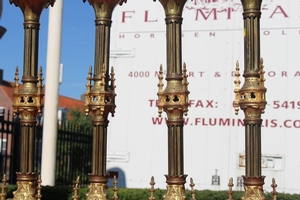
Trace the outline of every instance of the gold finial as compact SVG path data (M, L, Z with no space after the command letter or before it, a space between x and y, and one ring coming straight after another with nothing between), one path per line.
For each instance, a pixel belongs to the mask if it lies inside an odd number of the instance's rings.
M16 68L15 75L15 79L14 77L15 82L14 87L14 93L17 94L18 94L19 90L19 83L18 85L19 78L19 74L18 65Z
M116 95L115 90L116 87L115 82L116 79L115 78L114 67L111 67L110 80L110 89L112 94L112 98L110 99L114 102L112 103L115 104L115 101L114 103ZM116 109L112 107L111 114L113 118L114 116L115 110Z
M14 116L18 114L17 113L19 112L19 107L17 106L18 102L17 101L17 97L19 94L19 82L18 84L19 78L19 74L18 65L16 68L14 82L15 80L14 85L14 92L13 94L15 98L14 97L13 108L13 114Z
M113 196L112 200L118 200L118 198L117 191L118 193L117 182L118 184L117 179L115 175L114 177L113 186L114 184L113 191Z
M266 79L264 77L265 72L264 69L263 60L261 57L260 62L260 66L259 73L260 77L259 79L261 88L266 90L264 86L264 83ZM262 114L265 113L265 106L260 107L262 108L261 111ZM265 100L265 92L264 92L260 95L262 95L262 100Z
M42 83L44 79L43 80L43 76L42 67L40 67L38 79L36 80L38 80L37 95L37 105L38 113L41 117L43 111L42 104L43 90L42 92L43 87L43 83Z
M89 69L88 75L87 79L88 81L86 85L87 91L85 92L89 93L91 89L92 85L91 83L92 81L92 66L90 66Z
M191 200L196 200L195 196L196 192L194 189L195 184L194 183L192 178L190 178L190 182L191 192L191 196L192 196Z
M42 88L43 86L42 81L44 80L43 75L42 67L40 67L39 71L39 75L37 81L38 79L38 86Z
M162 101L163 95L163 85L164 87L163 80L163 68L161 64L160 66L159 74L158 76L159 82L157 86L158 86L158 94L157 92L158 98L158 114L160 118L161 116L161 115L163 111L163 101L162 103L163 99Z
M229 180L228 186L229 188L228 192L227 192L229 197L228 200L233 200L233 193L234 193L232 189L234 185L233 183L233 179L232 176Z
M239 104L241 97L239 91L240 93L240 84L241 82L239 78L240 76L239 70L240 70L239 66L239 62L237 60L236 65L236 69L235 76L236 78L234 82L235 86L234 93L235 93L235 97L234 104L235 113L237 116L239 109Z
M6 174L4 174L3 177L2 181L2 185L0 186L1 188L0 200L5 200L6 198L6 194L7 196L5 189L6 191L6 180L7 182L6 178Z
M182 78L183 76L183 83L182 81L183 89L182 87L183 92L188 94L189 93L188 90L188 86L189 82L187 80L188 75L187 74L186 63L184 63L183 66L183 73ZM187 98L184 100L186 103L187 104L183 106L183 113L186 117L187 116L188 108L189 104L188 95L183 95Z
M116 89L115 80L116 80L115 77L114 67L111 67L111 74L110 72L111 79L110 77L111 82L110 86L111 88L111 90L114 94L115 92L115 87Z
M273 195L273 200L276 200L277 198L278 191L277 193L276 189L277 185L275 182L275 180L276 179L272 178L272 182L271 186L273 189L274 190L270 193Z
M89 106L88 108L89 100L89 94L91 90L92 84L92 66L90 66L89 69L87 80L88 80L86 85L85 102L85 114L88 115L89 113Z
M163 80L163 69L162 65L160 65L159 76L158 75L159 83L158 84L159 92L163 92L163 85L164 87Z
M73 188L74 192L74 195L72 196L72 200L79 200L78 189L79 191L79 185L80 181L79 183L80 176L78 176L75 182L75 187Z
M105 92L103 91L105 91L106 81L106 71L107 71L105 63L104 65L103 63L103 67L101 75L100 92L101 91Z
M184 63L183 66L183 76L182 74L183 80L183 84L184 88L182 89L186 90L189 88L187 87L189 83L188 83L187 79L188 75L187 74L186 63Z
M149 196L148 200L156 200L155 195L155 191L154 187L155 183L154 178L152 175L150 183L151 187L150 192L150 198Z
M264 77L265 72L264 69L263 60L261 57L260 62L260 71L259 72L260 76L261 86L264 87L264 83L266 79Z
M37 183L38 184L36 190L37 188L37 191L36 200L41 200L42 197L41 192L42 187L41 186L42 180L41 182L41 177L39 174L38 178Z

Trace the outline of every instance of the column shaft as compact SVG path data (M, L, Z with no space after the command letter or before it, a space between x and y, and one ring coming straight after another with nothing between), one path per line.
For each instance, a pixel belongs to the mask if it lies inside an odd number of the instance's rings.
M95 125L93 128L93 144L92 161L93 159L92 166L92 174L105 175L106 173L106 167L107 147L107 126L105 125Z
M246 164L246 176L249 177L259 177L262 175L261 172L261 129L260 124L245 124L245 140Z
M168 127L168 174L171 176L179 176L184 174L184 159L183 152L184 154L183 141L183 125L181 126L172 126Z

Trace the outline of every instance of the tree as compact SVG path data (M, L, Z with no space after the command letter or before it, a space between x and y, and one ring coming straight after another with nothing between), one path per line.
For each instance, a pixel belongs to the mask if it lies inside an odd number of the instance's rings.
M85 116L85 113L79 108L70 108L68 112L67 119L63 121L58 131L57 154L58 158L56 166L57 171L56 178L56 185L62 185L68 183L73 183L78 175L79 175L82 183L88 183L88 175L91 171L91 163L92 141L92 125L91 116Z
M92 117L90 115L86 116L84 112L81 109L77 108L70 108L69 111L69 117L68 117L70 122L74 124L76 124L80 126L87 127L92 127Z

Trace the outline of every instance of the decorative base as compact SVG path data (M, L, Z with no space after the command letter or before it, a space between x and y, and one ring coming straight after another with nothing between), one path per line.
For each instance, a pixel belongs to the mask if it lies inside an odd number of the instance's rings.
M89 182L90 180L89 190L87 194L86 195L86 200L108 200L107 184L108 180L108 175L101 175L89 174Z
M243 176L245 193L241 200L267 200L264 196L263 190L264 180L265 176L257 177L247 177Z
M175 176L171 176L165 175L167 180L166 179L167 187L167 193L163 196L163 200L184 200L186 199L185 192L185 188L184 184L186 183L186 179L187 175Z
M35 197L36 191L35 193L35 188L37 184L37 179L38 177L36 173L23 173L17 172L17 190L13 192L14 200L24 200L24 199L29 200L33 200L37 199Z

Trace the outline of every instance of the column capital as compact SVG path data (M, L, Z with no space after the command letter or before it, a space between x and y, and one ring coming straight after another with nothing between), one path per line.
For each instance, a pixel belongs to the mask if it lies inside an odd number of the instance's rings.
M21 9L23 13L25 21L29 21L27 20L34 21L39 21L41 13L43 10L44 9L50 5L53 6L55 1L56 0L41 0L37 1L31 0L10 0L10 3L13 4Z
M95 12L96 18L106 18L111 19L113 11L117 4L122 5L122 4L127 2L127 0L83 0L83 2L84 2L88 1L91 6L93 7Z
M241 2L243 6L244 13L243 14L244 18L252 16L255 17L260 17L261 15L261 11L260 13L262 0L241 0Z
M165 11L166 16L174 15L178 15L181 16L183 11L183 8L185 4L188 1L186 0L159 0L163 7ZM157 0L153 0L155 1Z

